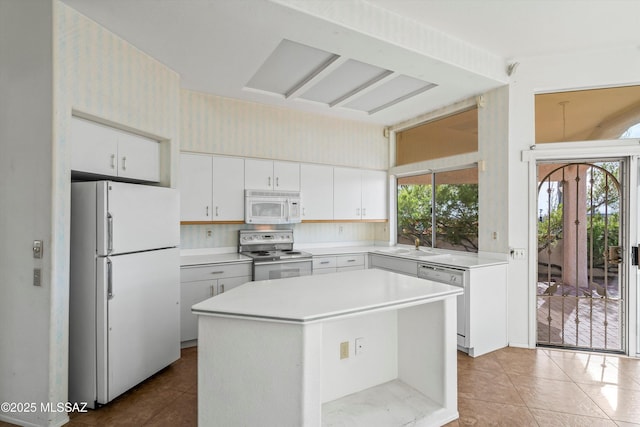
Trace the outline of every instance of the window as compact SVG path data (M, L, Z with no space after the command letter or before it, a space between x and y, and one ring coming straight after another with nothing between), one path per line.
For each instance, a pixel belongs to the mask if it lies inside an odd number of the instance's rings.
M399 178L397 182L397 243L414 245L415 239L419 239L422 246L471 252L478 252L478 177L477 166L462 169L424 174Z
M541 94L535 95L535 118L536 144L556 142L567 142L640 138L640 86L626 86L621 87L594 89Z

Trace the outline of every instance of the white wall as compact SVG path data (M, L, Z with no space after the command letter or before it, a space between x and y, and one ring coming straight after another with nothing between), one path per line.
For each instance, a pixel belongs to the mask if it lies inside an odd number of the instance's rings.
M512 79L509 96L509 172L508 177L509 247L528 248L530 242L536 239L536 235L529 235L529 223L536 220L535 206L531 206L528 199L529 187L537 184L529 182L528 173L528 163L522 161L522 151L535 144L534 103L534 94L539 93L636 84L640 84L640 52L637 47L624 48L578 54L568 54L559 56L516 59L520 64ZM509 266L509 331L510 345L514 346L529 347L535 345L534 325L529 323L529 319L535 319L535 313L530 313L531 303L531 288L536 286L530 281L530 271L535 268L535 253L528 253L528 260L511 260ZM575 150L581 150L578 143Z
M0 5L0 63L2 67L0 82L0 139L2 152L0 158L0 231L0 277L3 292L0 305L0 402L35 402L38 412L0 413L0 418L26 425L60 425L68 419L66 413L40 414L40 402L67 402L68 360L68 308L70 204L70 152L69 135L71 114L75 111L162 139L167 160L164 175L167 185L177 170L179 103L179 75L58 1L1 0ZM33 239L44 240L44 260L32 259L31 246ZM42 287L33 287L32 278L34 267L42 267Z
M65 397L66 383L57 381L55 370L66 362L66 338L50 328L54 325L65 325L64 308L61 313L50 308L60 296L59 284L51 279L60 273L53 263L54 253L61 245L55 241L51 214L54 194L52 190L52 160L53 75L52 26L53 6L51 2L43 1L1 0L0 6L0 283L0 402L38 402L37 412L0 413L1 420L28 425L58 424L66 415L40 413L39 403ZM32 240L44 240L44 258L36 261L32 255ZM42 268L42 287L32 286L33 268Z

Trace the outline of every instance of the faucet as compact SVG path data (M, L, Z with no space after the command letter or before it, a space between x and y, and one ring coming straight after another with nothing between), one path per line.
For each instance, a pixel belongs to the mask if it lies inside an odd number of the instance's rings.
M418 250L419 250L420 243L420 239L418 238L416 238L415 241L415 249Z

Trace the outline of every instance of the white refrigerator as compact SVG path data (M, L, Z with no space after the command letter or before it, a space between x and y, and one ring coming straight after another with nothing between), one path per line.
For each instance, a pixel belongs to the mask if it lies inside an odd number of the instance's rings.
M70 310L69 319L69 401L74 402L86 402L89 407L107 403L134 386L180 358L179 263L179 194L176 189L108 181L72 182L71 215Z

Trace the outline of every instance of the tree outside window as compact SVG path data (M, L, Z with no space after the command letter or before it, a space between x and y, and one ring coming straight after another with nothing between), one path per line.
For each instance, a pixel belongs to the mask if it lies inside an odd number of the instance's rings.
M398 179L397 218L398 229L397 238L399 244L414 244L415 239L419 239L422 246L471 252L478 252L478 198L477 167L473 167L450 171L424 174Z

